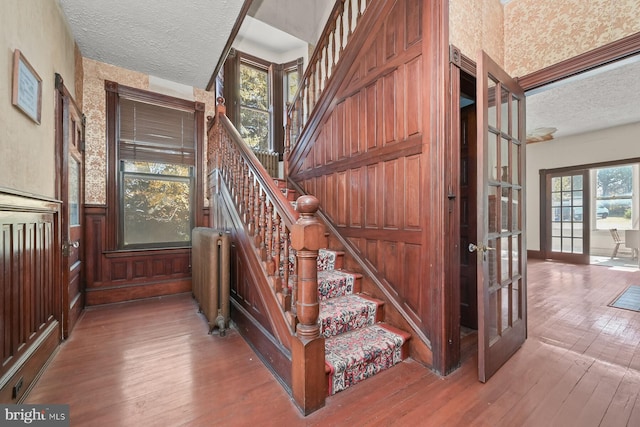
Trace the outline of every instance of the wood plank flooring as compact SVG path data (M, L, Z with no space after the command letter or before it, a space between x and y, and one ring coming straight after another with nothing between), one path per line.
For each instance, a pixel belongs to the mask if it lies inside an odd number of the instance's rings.
M324 408L305 418L301 416L287 394L235 330L230 330L225 338L207 335L207 327L189 294L95 308L85 311L69 340L65 342L27 399L27 403L70 403L72 426L472 426L640 426L640 313L606 306L630 284L640 284L640 272L599 266L579 266L531 260L528 270L529 337L522 348L485 385L477 381L476 355L469 355L460 369L443 379L414 361L409 360L329 399Z

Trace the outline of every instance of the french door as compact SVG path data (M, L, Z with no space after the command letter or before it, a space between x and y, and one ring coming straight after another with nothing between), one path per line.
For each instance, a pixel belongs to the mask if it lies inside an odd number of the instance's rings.
M545 241L542 246L545 250L545 257L574 263L589 264L589 214L590 210L589 203L589 171L585 169L562 172L545 173L545 190L546 200L542 223L546 224Z
M478 242L469 246L469 251L477 252L478 314L478 357L480 381L485 382L498 370L525 341L527 332L526 321L526 248L524 231L525 123L525 97L523 91L485 52L481 52L477 70L477 133L478 137L477 156L477 193L478 207L477 222Z

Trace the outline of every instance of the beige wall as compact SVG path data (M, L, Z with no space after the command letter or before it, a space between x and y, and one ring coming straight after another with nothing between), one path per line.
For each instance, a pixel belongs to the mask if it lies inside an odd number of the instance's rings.
M205 103L205 117L215 115L215 93L160 80L151 76L88 59L84 57L82 62L83 74L83 111L86 117L85 137L86 141L85 164L86 168L85 179L85 202L89 204L106 205L106 140L105 127L106 123L105 112L105 96L104 81L108 80L117 82L123 85Z
M540 250L540 226L539 203L540 198L539 173L540 169L551 169L570 166L585 165L622 159L637 158L639 153L637 142L640 131L640 122L593 132L565 137L554 140L527 145L527 167L526 172L527 192L526 196L527 224L527 250Z
M4 187L50 197L55 197L55 167L54 112L55 90L54 74L58 73L62 76L69 91L73 94L75 78L74 40L60 9L57 1L27 0L2 0L0 7L0 47L2 51L0 55L0 187ZM13 53L15 49L20 49L42 80L42 98L41 125L37 124L11 104Z

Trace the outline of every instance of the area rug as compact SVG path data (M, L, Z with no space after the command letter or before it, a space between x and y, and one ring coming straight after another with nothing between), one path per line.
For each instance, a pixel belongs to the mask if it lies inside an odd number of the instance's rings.
M636 311L640 311L640 285L631 285L611 302L608 306L619 308Z

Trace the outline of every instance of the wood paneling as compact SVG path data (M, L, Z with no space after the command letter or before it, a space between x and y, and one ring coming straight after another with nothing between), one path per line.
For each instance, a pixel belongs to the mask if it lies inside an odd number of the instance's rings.
M421 233L424 228L425 212L421 205L423 164L422 155L422 99L423 85L420 49L421 28L418 16L408 16L417 12L413 1L389 2L382 14L369 43L351 67L344 84L338 92L336 106L325 113L326 118L315 134L314 144L309 148L308 158L313 158L313 169L304 160L298 165L293 177L303 185L305 191L316 196L320 200L322 209L339 229L340 233L356 242L360 251L393 290L400 304L404 305L426 330L427 307L422 300L421 290L425 279L420 272ZM407 257L415 261L406 266Z
M191 291L190 247L150 250L108 251L106 247L107 220L106 216L108 211L107 207L91 205L85 208L85 224L87 224L86 243L86 305L93 305L109 303Z
M236 210L233 205L225 184L216 187L212 186L211 209L211 217L217 221L210 225L214 228L223 229L231 233L232 242L231 267L231 317L244 337L249 342L284 385L289 389L291 382L291 357L289 348L292 334L283 316L282 310L273 294L273 287L266 277L262 263L257 258L252 245Z
M4 403L15 402L20 399L57 345L60 338L61 300L59 212L61 205L56 201L0 190L0 361L0 401Z

